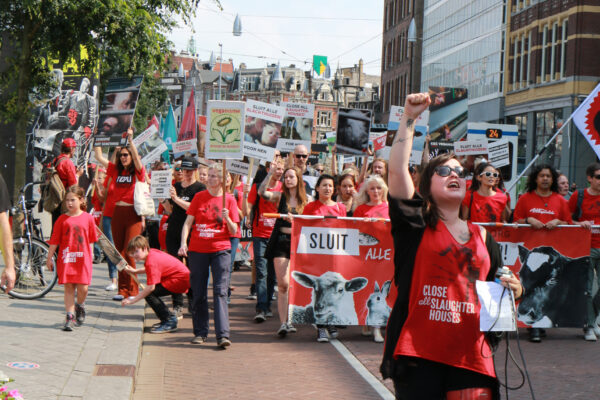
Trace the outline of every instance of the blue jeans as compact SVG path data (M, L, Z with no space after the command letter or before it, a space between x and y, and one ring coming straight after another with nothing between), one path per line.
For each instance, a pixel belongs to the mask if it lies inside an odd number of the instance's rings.
M588 316L587 318L588 326L594 326L596 319L600 313L600 289L594 294L593 292L595 279L600 288L600 248L591 248L590 253L590 261L591 265L588 276L588 286L587 288L589 295L588 307L587 312Z
M265 238L253 237L253 247L256 272L256 288L257 300L256 311L267 312L270 308L274 285L275 280L274 267L272 260L267 260L264 256L269 238Z
M235 260L236 255L239 243L240 243L240 238L232 237L230 237L231 249L231 261L229 271L229 286L231 286L231 277ZM232 296L231 295L231 291L232 290L228 289L228 297Z
M111 222L112 218L104 216L103 215L101 225L102 223L102 230L104 234L110 242L114 244L112 235ZM115 264L111 262L111 261L107 256L106 260L108 265L109 275L110 280L117 279L117 268Z
M207 295L207 289L209 270L212 270L213 282L213 295L215 331L217 339L224 337L229 337L230 331L227 298L227 292L229 284L229 278L230 250L224 250L212 253L206 253L188 252L188 257L190 273L190 282L193 293L192 313L193 331L195 336L207 337L209 329L209 315Z

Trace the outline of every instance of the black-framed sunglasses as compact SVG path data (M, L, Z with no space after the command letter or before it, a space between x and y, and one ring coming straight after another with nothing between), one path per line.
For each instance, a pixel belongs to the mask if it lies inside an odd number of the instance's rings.
M178 172L182 171L182 168L178 167L176 167L173 169L177 172Z
M600 180L600 174L596 174L598 175L594 175L593 178Z
M460 166L452 168L446 165L440 165L442 166L437 166L434 170L434 172L438 175L442 177L446 177L448 176L453 172L455 172L458 177L461 178L465 178L466 174L466 170L462 167Z
M304 159L308 158L308 155L306 154L296 154L295 157L299 159Z
M119 157L128 157L131 155L128 153L121 153L120 152Z
M316 169L317 172L322 173L325 171L322 169Z
M499 174L496 172L484 171L479 174L479 176L485 176L489 178L489 177L498 178Z

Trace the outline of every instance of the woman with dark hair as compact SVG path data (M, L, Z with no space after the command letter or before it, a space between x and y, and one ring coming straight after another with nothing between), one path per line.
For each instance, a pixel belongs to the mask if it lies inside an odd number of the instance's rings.
M528 177L527 186L527 193L522 194L519 198L515 207L514 214L514 222L522 224L530 224L533 229L552 229L561 224L572 224L572 219L568 207L568 203L558 192L558 173L555 168L550 165L542 164L533 167ZM538 328L531 328L529 331L529 341L538 343L541 342L541 337L545 335L545 330Z
M288 321L288 300L289 278L289 267L291 240L291 225L292 215L302 214L304 208L308 201L301 171L296 167L288 167L283 174L283 186L281 191L266 191L266 184L259 189L259 194L268 201L278 204L277 212L288 217L276 219L274 228L268 242L264 257L273 261L278 288L277 306L281 325L277 332L279 336L284 336L288 333L296 332L296 328Z
M332 175L322 174L318 179L316 185L316 200L309 203L305 206L302 215L336 216L345 217L347 214L344 204L333 201L332 198L334 191L335 180ZM338 337L338 332L335 326L316 325L318 329L317 340L319 342L328 342L330 338L334 339Z
M389 208L395 252L394 260L395 266L394 283L397 287L398 295L388 321L383 361L381 367L383 378L393 378L397 399L442 399L475 398L486 395L491 399L499 399L498 381L494 369L491 345L479 328L479 304L475 288L475 280L494 280L496 271L502 264L499 246L485 230L459 218L460 206L466 191L465 171L453 153L443 154L431 160L423 170L420 181L420 191L416 192L408 167L415 121L432 101L427 93L408 95L398 132L395 136L390 156L389 185ZM501 283L515 292L516 299L522 295L522 288L516 276L502 276Z
M355 197L356 193L356 186L355 175L351 173L345 173L338 178L337 192L336 201L343 204L346 208L347 212L347 216L352 216L352 212L356 207Z
M510 213L508 207L508 198L505 193L495 188L499 175L499 171L492 165L482 161L475 169L471 186L462 202L462 218L474 222L506 222Z
M137 181L145 181L146 172L136 148L133 144L133 131L131 127L127 132L128 145L119 149L115 164L105 158L100 147L95 147L95 156L98 161L107 168L107 175L114 183L114 189L107 193L107 202L115 204L111 221L111 229L115 247L123 256L129 265L135 265L135 260L125 252L126 247L130 240L139 235L143 230L143 222L142 217L138 216L134 208L134 189ZM118 271L118 293L112 299L120 301L128 297L137 295L139 291L137 285L130 274L124 271Z

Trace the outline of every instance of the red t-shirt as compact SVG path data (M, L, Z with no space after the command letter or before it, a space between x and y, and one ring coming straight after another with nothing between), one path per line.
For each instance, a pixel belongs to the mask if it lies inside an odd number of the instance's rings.
M93 196L92 194L91 203L93 207L93 211L92 216L94 217L96 225L100 227L100 222L101 222L103 205L96 191L95 190Z
M353 214L353 217L362 218L382 218L389 219L389 206L387 202L382 202L381 204L373 206L372 205L364 204L361 205L356 208Z
M161 250L166 251L166 238L168 225L167 221L169 217L168 215L163 215L159 223L159 231L158 235L159 245L161 249Z
M97 241L97 229L93 217L88 213L84 212L78 216L72 217L66 214L61 215L55 223L51 238L48 242L51 245L58 245L57 256L57 273L60 284L69 283L90 284L92 275L92 263L93 257L90 251L90 244Z
M252 229L253 237L269 238L273 230L277 218L267 218L262 215L265 213L277 213L278 205L272 202L266 200L261 196L259 199L258 207L259 215L254 218ZM257 190L257 185L254 183L248 196L248 203L255 204L258 195ZM272 192L282 192L282 182L278 181L273 189L268 188L267 191Z
M342 203L337 203L331 206L327 206L320 201L318 199L307 204L306 205L303 210L303 215L309 215L332 216L339 216L344 217L347 215L345 205Z
M493 359L483 355L490 355L491 351L479 326L479 316L480 306L475 287L475 280L485 280L490 270L490 258L479 227L470 223L468 225L471 237L466 244L459 244L450 233L443 222L439 220L436 229L426 228L416 254L409 298L408 316L402 330L393 356L412 356L474 371L483 374L495 377Z
M243 194L243 189L237 191L237 196L236 198L235 192L232 194L236 202L237 208L236 212L237 212L239 216L239 212L242 208ZM230 236L230 237L235 238L239 238L241 239L241 217L239 217L240 222L237 223L237 229L235 234ZM229 211L233 212L233 209Z
M115 203L121 201L130 204L134 204L134 191L136 180L141 181L145 181L145 170L144 166L140 171L136 170L135 174L131 175L125 169L119 174L115 164L109 163L107 170L107 178L110 177L114 183L114 190L110 190L107 194L107 202L111 197Z
M150 249L144 264L147 277L147 285L153 285L160 284L168 290L174 293L185 293L190 287L190 273L188 269L179 259L157 249Z
M600 225L600 195L591 195L586 188L581 205L581 215L578 221L593 221L593 225ZM600 248L600 229L592 228L591 243L591 248ZM571 196L568 202L569 208L572 214L574 213L577 206L579 192L575 191Z
M111 218L114 212L115 204L116 202L114 196L109 196L108 193L114 192L115 186L113 179L110 179L107 176L103 184L106 195L102 216ZM107 187L109 179L110 180L110 185L111 186Z
M533 191L522 194L519 198L514 211L514 220L517 221L529 217L537 218L541 223L546 223L557 218L572 225L572 221L567 201L560 195L553 192L549 197L541 197Z
M463 200L462 205L466 207L470 207L470 216L469 220L472 222L479 222L483 223L494 222L502 222L502 214L506 207L508 202L508 198L505 193L497 190L495 194L491 196L483 196L476 191L468 190Z
M208 190L204 190L195 195L186 213L195 217L195 223L192 229L189 250L200 253L212 253L223 250L227 250L231 248L230 241L230 235L226 225L222 218L222 196L213 197ZM237 204L232 194L226 194L226 208L230 210L229 215L231 220L237 224L240 220L237 211Z
M61 154L55 159L56 170L66 190L73 185L77 185L78 179L76 173L77 172L73 162L66 154Z

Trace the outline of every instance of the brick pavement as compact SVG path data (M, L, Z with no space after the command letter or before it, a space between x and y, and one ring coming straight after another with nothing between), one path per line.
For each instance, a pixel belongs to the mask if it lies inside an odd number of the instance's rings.
M249 271L235 272L233 281L238 289L233 293L230 314L232 346L226 350L216 349L214 333L211 329L208 344L198 346L189 344L192 337L191 320L188 313L180 324L180 329L175 333L160 335L147 334L148 327L157 321L151 310L147 310L141 359L136 380L134 399L138 400L171 398L192 399L251 399L314 398L377 399L381 398L330 344L316 343L316 330L311 327L298 327L298 333L289 335L281 340L275 333L279 326L277 315L265 323L257 324L253 322L255 301L245 300L250 276ZM340 330L340 337L361 335L357 327Z

